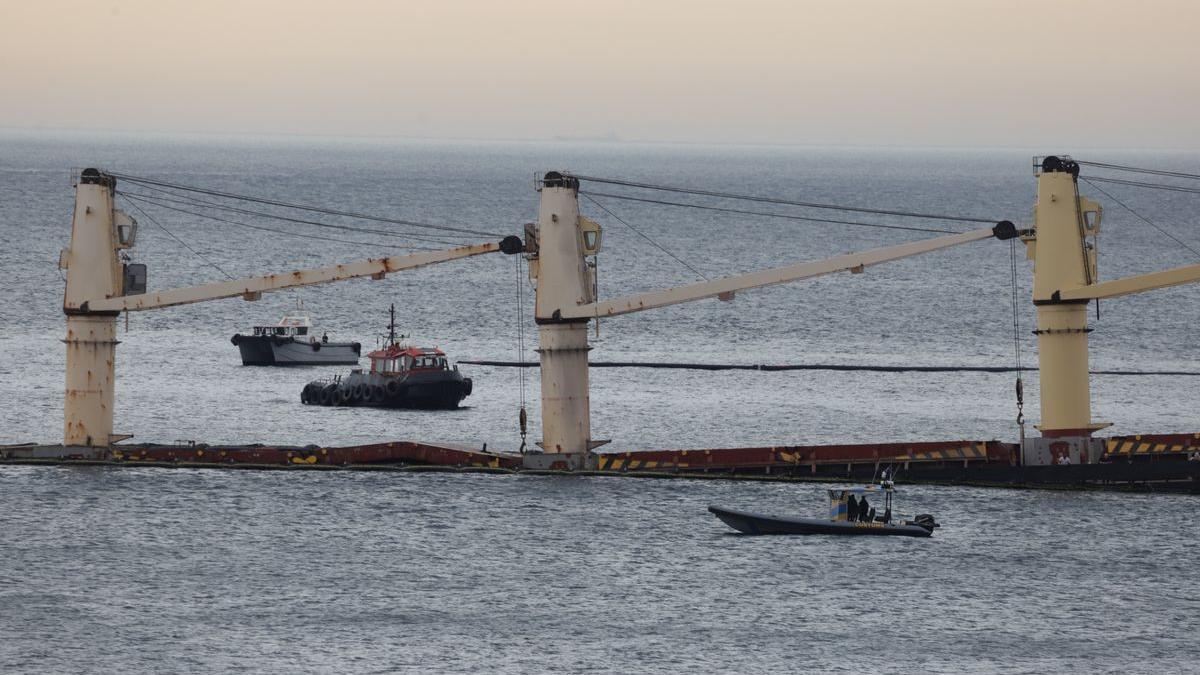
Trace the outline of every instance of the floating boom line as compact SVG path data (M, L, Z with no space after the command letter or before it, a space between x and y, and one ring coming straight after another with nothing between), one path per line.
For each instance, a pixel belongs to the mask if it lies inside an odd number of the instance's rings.
M1021 371L1038 371L1037 367L1023 366L943 366L909 365L801 364L733 364L594 361L587 364L593 368L623 368L678 369L714 371L736 370L774 372L795 371L855 371L904 373L909 372L962 372L1005 373ZM1137 376L1200 376L1200 371L1165 371L1092 370L1092 375ZM535 368L541 365L537 361L470 360L459 359L461 364L501 367Z

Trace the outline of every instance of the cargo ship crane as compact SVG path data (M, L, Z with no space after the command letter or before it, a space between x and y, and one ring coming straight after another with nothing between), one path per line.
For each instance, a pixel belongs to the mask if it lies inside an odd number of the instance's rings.
M530 260L530 274L535 282L535 318L539 331L543 453L526 455L524 464L531 468L562 468L572 470L590 468L595 458L589 451L604 443L591 438L589 393L587 324L589 320L620 315L709 298L731 299L737 291L791 282L839 272L861 273L866 267L991 238L1006 240L1019 236L1015 225L1004 220L991 227L915 242L775 268L663 290L603 301L595 296L594 271L585 258L601 250L601 225L579 214L579 178L558 172L549 172L542 181L537 227L527 229L526 246Z
M1088 356L1087 308L1091 300L1107 299L1200 281L1200 264L1101 282L1098 278L1095 239L1100 230L1102 210L1098 204L1080 195L1078 183L1080 165L1068 157L1047 156L1034 165L1039 184L1033 230L1022 234L1028 258L1034 262L1033 302L1036 307L1041 420L1037 427L1043 436L1024 439L1022 446L1022 465L1045 465L1064 455L1074 464L1097 460L1103 448L1101 440L1092 438L1093 432L1111 424L1092 420Z
M113 434L115 395L116 318L121 312L138 311L237 297L256 301L266 292L367 277L377 280L396 272L494 252L519 253L523 247L520 237L510 236L497 243L486 243L449 249L375 259L149 293L145 293L145 266L123 264L120 253L134 246L136 238L136 222L113 205L117 178L93 168L82 170L77 183L70 245L60 256L59 266L67 272L63 307L67 324L66 387L64 403L64 447L95 452L130 436Z

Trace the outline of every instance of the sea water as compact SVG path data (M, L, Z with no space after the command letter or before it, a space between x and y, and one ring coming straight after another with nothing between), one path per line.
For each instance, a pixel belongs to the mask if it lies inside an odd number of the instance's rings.
M708 503L803 516L823 511L823 486L729 482L492 476L36 468L0 467L0 669L6 672L228 670L275 671L542 671L649 672L1185 670L1199 657L1200 600L1189 589L1193 499L1176 496L911 487L901 496L909 510L933 513L945 524L930 540L740 537L704 511ZM517 233L537 216L536 176L551 170L806 201L1012 220L1028 228L1036 189L1029 158L1058 148L1024 150L689 146L618 143L477 142L7 133L0 137L0 401L0 443L60 440L64 352L58 251L69 243L73 170L87 166L219 190L499 234ZM298 402L303 383L346 368L243 368L229 336L279 318L301 299L323 331L375 347L394 302L402 332L457 359L536 360L531 290L516 259L498 254L367 280L133 314L119 323L116 430L142 441L258 442L337 445L411 438L515 451L522 401L538 439L538 371L463 365L476 386L461 410L437 412L307 407ZM592 361L1010 366L1014 363L1010 246L991 240L841 275L600 321ZM851 442L1016 439L1012 373L777 372L592 369L592 433L615 450ZM595 196L582 210L605 227L598 286L609 298L937 235L677 208ZM322 242L118 202L140 221L134 260L148 264L152 290L394 254L439 243L222 213L229 220L347 241ZM1196 370L1198 289L1183 287L1103 303L1091 337L1093 370ZM1200 431L1193 377L1095 375L1094 418L1115 422L1114 434ZM1083 192L1105 206L1099 274L1111 278L1195 262L1197 256L1084 184ZM1104 188L1148 219L1196 248L1194 194ZM1029 262L1018 249L1019 345L1024 363L1036 364ZM1074 152L1080 158L1194 171L1200 159L1183 153ZM838 214L833 218L960 231L983 224ZM308 214L301 218L412 235L414 227ZM731 201L624 190L628 194L740 209ZM821 218L826 211L755 205L750 209ZM1037 377L1029 373L1026 414L1037 420ZM424 232L454 245L490 239ZM153 194L125 181L122 190Z

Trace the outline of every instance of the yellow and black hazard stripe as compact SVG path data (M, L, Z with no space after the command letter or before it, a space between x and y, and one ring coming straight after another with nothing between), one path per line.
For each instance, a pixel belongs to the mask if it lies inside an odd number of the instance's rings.
M982 459L987 459L987 446L985 442L976 442L956 447L915 453L911 455L897 455L893 460L908 461L932 461Z
M1128 438L1117 438L1107 439L1105 453L1108 456L1164 455L1169 454L1184 454L1195 450L1190 444L1177 443L1173 444L1151 442L1142 440L1138 437Z
M630 457L631 453L617 454L599 454L597 458L599 471L622 471L653 470L669 464L655 460L643 460Z

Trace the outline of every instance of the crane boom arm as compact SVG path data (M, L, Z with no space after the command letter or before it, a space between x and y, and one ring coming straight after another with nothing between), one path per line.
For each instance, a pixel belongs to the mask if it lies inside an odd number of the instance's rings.
M361 261L324 267L228 281L138 295L98 299L84 303L82 309L89 312L146 310L240 296L255 300L261 293L303 286L333 282L362 277L382 279L386 274L498 251L515 253L520 250L520 240L511 236L503 242L472 245L451 249Z
M565 319L620 315L730 294L737 291L806 279L842 271L861 272L865 267L986 239L994 236L1001 239L1016 237L1016 230L1011 223L1005 221L992 228L986 228L901 245L842 255L823 260L801 263L659 291L561 309L561 317Z
M1055 293L1053 297L1058 300L1084 300L1113 298L1178 285L1200 281L1200 265L1190 265L1182 267L1092 284Z

